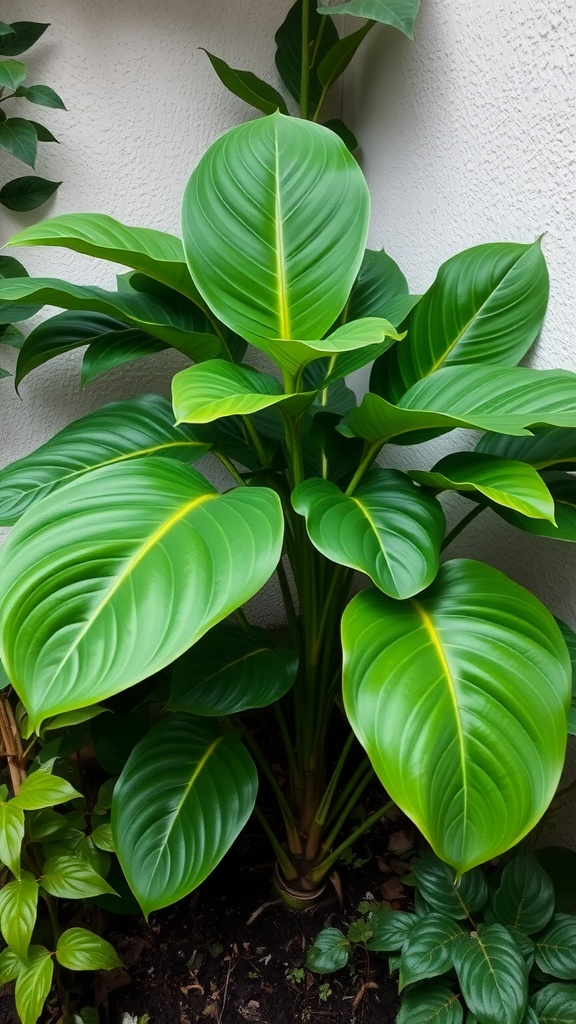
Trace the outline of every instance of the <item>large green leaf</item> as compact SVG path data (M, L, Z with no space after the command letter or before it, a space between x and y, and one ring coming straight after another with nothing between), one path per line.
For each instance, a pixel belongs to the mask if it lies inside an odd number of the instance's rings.
M114 369L163 350L167 347L164 342L133 329L125 329L103 335L89 343L83 359L81 373L81 387L87 385L102 375Z
M476 931L459 939L454 946L454 963L465 1001L478 1020L478 1024L521 1024L525 1013L528 995L528 969L507 930L499 925L479 926Z
M554 887L549 877L533 855L519 854L504 869L500 885L493 898L493 910L497 920L501 924L519 929L529 934L539 931L547 925L554 913L555 899Z
M551 471L543 473L543 480L549 491L554 501L554 522L548 522L541 520L528 519L513 510L494 505L494 510L508 522L525 532L535 535L572 543L576 543L576 480L572 473Z
M205 328L197 331L199 308L175 292L170 302L141 291L107 291L98 287L76 285L54 279L17 278L0 281L0 304L6 302L13 320L26 319L30 314L28 303L35 302L41 306L47 304L69 309L102 313L160 339L195 360L207 359L220 354L221 340L214 334L206 333Z
M60 246L70 250L130 267L174 289L196 302L201 301L188 272L180 239L167 233L148 228L130 227L104 214L90 213L86 214L66 214L45 220L30 226L12 237L9 244L20 246Z
M361 484L352 495L345 494L332 482L317 478L306 480L293 492L292 501L295 510L306 518L307 531L312 542L324 556L338 563L365 572L383 592L394 598L411 597L430 584L438 571L440 547L445 529L445 520L440 504L415 485L403 474L395 470L374 469L364 477Z
M576 1018L576 985L565 983L552 983L539 990L531 998L531 1005L537 1016L538 1024L572 1024Z
M554 500L542 478L533 467L523 462L475 452L466 452L449 455L438 462L431 471L412 471L408 474L419 483L440 490L455 490L463 492L476 492L496 503L512 509L526 517L549 520L554 526Z
M565 370L536 370L520 367L509 368L474 366L444 367L416 384L394 405L382 398L370 393L365 396L359 408L346 417L345 428L373 444L383 443L389 439L401 444L419 443L423 432L443 433L458 426L521 436L526 435L528 427L543 423L555 426L576 427L576 374Z
M215 721L182 715L169 717L158 723L133 751L115 788L112 809L112 824L115 845L123 871L145 914L169 905L188 894L207 877L229 848L253 810L257 788L256 769L236 730L222 734Z
M283 82L294 99L300 102L302 59L302 44L303 0L297 0L288 11L287 16L275 35L277 47L275 58L277 68ZM338 41L338 33L331 18L323 19L316 10L314 4L310 2L308 19L309 61L309 105L313 113L320 101L323 91L317 73L318 65ZM310 111L304 111L305 117Z
M34 168L36 158L38 141L36 131L30 122L22 118L8 118L4 121L0 121L0 147L8 152L17 159Z
M457 882L452 868L431 853L415 861L412 867L418 891L428 905L441 914L458 920L470 918L485 906L488 898L488 889L484 874L478 867L469 871Z
M30 947L26 964L21 970L16 979L15 994L16 1007L21 1024L36 1024L41 1014L46 1000L51 989L54 967L50 952L43 946L36 945Z
M462 1024L463 1018L463 1010L458 995L452 991L447 982L436 980L432 980L410 988L403 996L399 1012L395 1024Z
M4 885L0 891L0 929L5 942L25 961L36 920L38 896L38 884L36 878L29 872L22 872L21 878Z
M400 990L413 983L438 976L447 972L453 966L453 949L455 940L463 934L463 929L452 919L439 913L431 913L418 921L408 936L401 953L399 986Z
M546 973L563 980L576 980L576 915L558 914L553 917L544 933L539 935L535 940L535 959L539 968Z
M542 325L548 298L548 274L539 241L531 245L495 243L474 247L454 256L441 267L435 282L413 309L405 325L408 332L405 344L381 360L372 380L373 389L395 401L415 383L443 366L479 363L515 365L531 346Z
M172 685L169 706L172 710L191 712L199 715L224 716L252 708L269 706L288 692L295 682L299 659L291 649L271 647L268 634L263 631L249 633L234 624L225 623L215 627L175 662L172 668Z
M156 455L192 463L209 451L209 446L197 441L188 426L174 426L171 405L163 396L147 395L111 403L69 425L34 452L0 470L0 525L13 525L30 505L45 497L52 491L101 467L142 457Z
M535 597L492 568L466 559L445 563L432 587L417 599L398 603L373 590L363 591L353 599L343 615L344 699L348 718L389 795L417 824L439 857L461 873L507 850L532 828L551 801L562 770L566 743L566 715L572 689L569 656L556 622Z
M366 183L357 164L340 139L323 126L276 114L234 128L211 146L195 170L186 189L183 206L183 241L192 277L209 306L226 325L280 362L283 358L282 340L313 340L323 337L344 306L361 262L368 227L369 199Z
M89 705L133 685L173 661L208 630L258 591L275 569L281 551L283 523L278 495L264 488L239 488L220 496L203 477L189 467L161 458L145 458L100 468L58 490L31 508L13 529L0 553L3 599L0 622L3 661L14 686L28 711L30 731L38 728L46 717Z
M317 8L320 14L348 14L363 18L371 19L396 28L412 39L414 34L414 26L420 3L420 0L346 0Z
M278 380L274 377L246 366L239 366L220 360L212 360L190 367L176 374L172 384L174 410L177 422L208 423L226 416L250 414L279 404L290 402L293 408L304 410L314 399L314 393L298 395L284 393Z
M476 451L526 462L538 469L557 467L571 469L576 460L576 433L574 429L535 427L531 437L510 437L497 434L485 434L476 445Z
M281 113L289 114L284 98L277 90L251 72L230 67L225 61L206 50L207 55L216 74L229 91L265 114L270 114L279 109Z

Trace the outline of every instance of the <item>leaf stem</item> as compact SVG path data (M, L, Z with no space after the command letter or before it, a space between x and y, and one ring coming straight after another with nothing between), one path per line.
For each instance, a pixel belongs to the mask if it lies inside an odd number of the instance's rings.
M479 514L485 510L486 506L480 503L478 503L471 509L469 513L460 520L456 525L446 536L441 546L441 550L444 551L456 538Z
M228 457L221 452L213 450L212 453L228 471L237 483L242 486L246 486L246 482L242 478L236 468Z
M383 446L383 442L378 442L372 445L365 444L363 455L355 473L352 478L345 492L346 496L351 496L355 489L367 470L371 467L378 454Z
M371 815L363 822L326 858L315 867L310 874L312 879L316 882L320 881L348 848L391 809L394 805L393 801L388 801L385 805Z
M289 857L277 838L262 811L256 805L253 812L269 840L278 860L278 862L287 881L294 881L297 877L297 872Z

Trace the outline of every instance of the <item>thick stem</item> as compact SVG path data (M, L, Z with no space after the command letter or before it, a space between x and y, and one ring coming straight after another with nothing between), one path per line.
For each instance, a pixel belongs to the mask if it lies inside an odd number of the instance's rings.
M18 794L26 777L26 773L23 762L23 748L21 738L10 703L6 695L2 694L0 698L0 737L7 762L14 796Z

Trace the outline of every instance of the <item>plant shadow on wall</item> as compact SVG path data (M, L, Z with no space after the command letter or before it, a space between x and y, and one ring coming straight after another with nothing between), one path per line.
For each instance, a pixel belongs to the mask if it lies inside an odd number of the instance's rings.
M113 967L118 958L106 940L75 924L67 900L136 900L146 916L187 896L212 872L253 813L277 857L276 883L287 902L303 906L316 898L342 854L395 803L414 821L447 869L455 892L477 866L502 854L527 834L549 806L562 772L572 689L571 634L531 594L490 566L466 558L440 562L440 554L463 525L489 507L526 532L569 542L575 539L576 373L517 367L539 333L548 299L548 277L540 244L494 243L471 248L447 261L424 296L411 295L403 273L386 253L365 250L370 203L363 175L341 138L322 125L276 113L234 129L213 144L193 172L183 200L182 241L156 230L132 228L96 214L60 216L18 234L14 244L57 245L132 267L113 291L24 276L0 282L3 316L24 319L47 302L65 310L30 333L20 353L15 383L51 357L84 344L83 381L143 354L172 345L194 363L174 377L172 405L159 395L116 402L72 424L35 452L0 473L1 522L14 527L0 553L0 640L7 681L0 703L0 731L11 774L0 805L6 883L0 895L0 927L8 947L0 954L0 981L13 981L22 1024L35 1024L56 974L64 1021L73 1020L66 971ZM426 472L386 469L387 444L410 446L460 427L480 433L475 452L455 452ZM243 608L276 573L287 617L284 641L255 626ZM461 492L473 503L470 514L447 537L438 493ZM356 827L346 822L377 773L386 791L381 804ZM192 464L209 452L227 469L231 485L221 493ZM370 391L358 405L344 377L374 360ZM525 986L504 1024L523 1024L529 995ZM481 1024L503 1024L499 1006L474 1011ZM307 54L308 6L300 3L301 54ZM468 933L471 957L485 950L480 930ZM36 917L39 896L47 909L53 933ZM367 587L351 598L353 573L363 573ZM462 1020L462 1004L454 995L448 1020ZM272 754L265 738L277 729Z

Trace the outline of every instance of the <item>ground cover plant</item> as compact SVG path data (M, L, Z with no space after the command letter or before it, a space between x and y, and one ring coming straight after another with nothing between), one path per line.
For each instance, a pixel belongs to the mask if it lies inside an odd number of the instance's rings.
M576 523L573 480L576 373L517 367L540 331L548 296L548 274L539 242L478 245L447 260L424 296L410 294L403 272L385 252L366 250L370 198L361 171L342 139L306 116L300 120L278 112L232 130L212 145L193 173L183 199L182 239L94 214L59 216L16 235L14 244L61 245L132 268L115 291L23 276L0 282L1 316L23 320L47 302L66 310L32 330L20 352L15 382L51 357L84 344L83 381L134 358L172 345L194 363L174 376L172 400L150 395L114 403L72 424L31 455L0 472L0 523L14 527L0 553L0 647L8 683L22 702L18 709L2 694L2 738L12 774L1 812L13 825L2 861L12 876L0 898L1 980L14 979L22 1024L35 1024L51 984L53 957L63 968L114 966L117 956L101 939L63 929L54 910L54 935L41 942L34 932L37 899L108 898L124 884L112 852L145 916L187 896L212 872L254 812L277 854L276 883L288 901L313 901L343 852L396 802L458 878L514 846L540 819L556 790L564 759L572 688L571 635L530 593L488 565L465 558L440 562L441 550L488 506L525 531L572 542ZM481 435L475 451L456 451L426 471L401 472L387 466L387 446L419 442L464 426ZM276 574L286 614L282 637L259 629L247 604ZM80 773L85 737L108 782L105 800L65 772ZM439 492L453 490L471 498L471 513L447 536ZM356 826L346 824L376 773L386 791L381 805ZM210 452L229 473L229 487L220 491L193 465ZM374 360L370 391L358 404L344 378ZM16 906L26 907L26 924L15 928ZM299 4L303 33L309 25L307 4ZM369 584L353 597L355 572ZM36 812L53 832L37 831ZM521 1024L515 1009L505 1024ZM273 724L279 739L265 743Z

